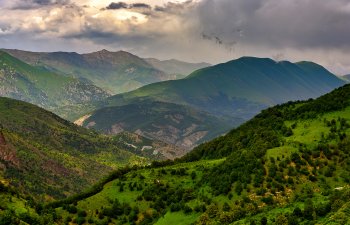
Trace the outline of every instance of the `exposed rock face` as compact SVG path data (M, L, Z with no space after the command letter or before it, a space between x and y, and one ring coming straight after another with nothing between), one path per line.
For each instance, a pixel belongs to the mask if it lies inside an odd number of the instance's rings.
M73 122L77 125L82 126L85 120L89 118L91 115L91 114L87 115L86 115L82 117L75 121Z
M161 140L165 142L170 144L175 145L183 149L189 150L196 146L208 133L208 131L194 131L198 125L194 124L184 129L179 129L173 126L166 125L162 126L153 124L153 129L139 129L135 131L135 133L148 138L157 140ZM185 154L186 152L182 153Z
M141 135L134 133L124 132L120 132L122 133L117 134L119 138L119 141L131 148L134 148L131 150L141 152L146 155L151 155L159 157L158 159L174 159L182 156L187 153L187 150L178 146L161 141L157 140L152 140L148 139ZM142 131L137 131L142 133Z

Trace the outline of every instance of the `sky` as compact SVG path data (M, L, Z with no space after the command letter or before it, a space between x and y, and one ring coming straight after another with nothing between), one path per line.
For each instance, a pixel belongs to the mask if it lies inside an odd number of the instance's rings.
M350 74L350 0L188 0L125 0L121 1L101 0L0 0L0 48L13 48L34 51L73 51L84 53L106 49L112 51L125 50L142 57L153 57L161 59L175 58L181 60L192 62L207 62L215 64L246 56L268 57L276 60L303 61L313 61L322 65L339 75Z

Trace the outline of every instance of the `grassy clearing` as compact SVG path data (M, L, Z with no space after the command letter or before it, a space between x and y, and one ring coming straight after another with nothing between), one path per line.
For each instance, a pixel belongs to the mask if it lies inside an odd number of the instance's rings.
M187 215L182 212L178 212L170 213L172 212L168 212L156 222L155 225L189 225L193 223L197 220L200 215L201 214L191 214Z

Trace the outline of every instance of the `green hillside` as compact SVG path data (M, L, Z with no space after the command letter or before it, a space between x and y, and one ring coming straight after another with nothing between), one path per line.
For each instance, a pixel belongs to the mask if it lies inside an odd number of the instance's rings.
M89 128L93 128L108 134L116 134L122 131L127 131L137 133L143 136L156 140L161 140L167 143L173 144L185 149L190 150L195 146L223 134L231 128L242 122L238 119L234 120L230 119L218 118L204 112L199 111L191 107L169 103L148 101L143 101L122 106L108 107L97 110L90 116L86 117L78 124ZM183 151L180 155L181 157L184 153Z
M207 64L192 64L179 61L173 62L174 61L165 62L157 60L155 64L139 57L124 51L112 52L104 50L87 54L82 54L66 52L57 52L47 53L31 52L7 49L5 51L29 64L44 67L52 71L65 74L68 76L89 80L95 85L113 94L121 93L133 90L140 87L151 83L173 79L182 78L197 69L202 68Z
M61 107L67 105L91 101L97 101L105 98L109 95L105 91L91 84L72 78L61 75L50 71L42 67L31 66L4 52L0 51L0 96L4 96L26 101L53 110L57 107Z
M37 199L47 200L65 197L78 192L84 187L91 185L113 170L122 166L147 163L151 154L146 158L137 156L135 150L126 148L125 143L132 144L137 143L129 139L127 141L123 136L108 137L75 125L49 112L30 104L6 98L0 98L0 169L1 167L0 179L2 182L7 183L12 187L16 187L19 192L29 194ZM153 143L149 141L147 144L153 147ZM157 154L152 157L156 158Z
M55 209L55 221L59 224L70 222L74 224L106 224L110 223L117 224L349 224L350 188L349 184L350 170L350 84L314 100L290 102L267 109L249 121L222 137L201 145L180 160L155 163L146 167L129 167L115 171L94 187L78 195L46 206L47 209ZM46 211L38 217L42 218L53 213ZM11 216L20 217L18 213L12 212ZM37 215L33 211L32 218ZM10 212L5 208L5 212Z

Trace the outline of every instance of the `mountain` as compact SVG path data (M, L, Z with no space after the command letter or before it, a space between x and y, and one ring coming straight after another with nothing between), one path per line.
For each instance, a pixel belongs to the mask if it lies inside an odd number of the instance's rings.
M350 220L350 189L349 185L350 169L350 85L345 85L315 100L290 102L267 109L239 127L230 131L228 134L201 145L180 160L153 163L149 166L119 169L91 188L75 196L46 205L47 211L31 213L27 208L28 217L24 217L8 209L12 204L7 201L3 208L7 219L16 218L26 221L32 219L45 218L54 213L55 217L48 217L57 223L71 223L81 224L85 222L96 224L106 223L125 224L264 224L348 224Z
M156 83L145 86L134 91L110 97L108 100L108 106L117 105L121 105L141 99L150 99L165 102L188 105L215 115L235 117L239 117L246 120L257 114L263 108L288 101L295 100L300 100L317 97L330 91L346 83L341 80L321 66L311 62L300 62L294 64L286 61L276 62L270 59L249 57L244 57L229 62L198 70L194 72L184 79Z
M55 72L64 74L73 77L91 81L95 85L102 88L110 93L115 94L130 91L145 85L156 82L183 77L194 71L190 68L196 69L207 64L193 64L177 61L173 61L165 62L154 60L156 66L144 59L124 51L112 52L106 50L85 54L80 54L72 52L61 52L41 53L24 51L18 50L4 49L4 51L25 62L32 65L44 67ZM168 72L161 69L170 69ZM186 72L185 75L181 73Z
M294 64L289 62L276 62L270 59L245 57L237 60L198 70L183 79L156 83L145 86L134 91L110 97L103 101L90 105L76 106L67 110L68 113L72 111L86 119L81 125L91 127L109 134L117 125L122 130L135 132L189 149L211 138L223 134L232 128L251 118L263 109L269 106L292 100L299 100L317 97L334 89L346 83L320 66L310 62L302 62ZM193 115L183 112L195 112L200 111L202 119L193 120ZM181 123L170 119L177 115L180 109ZM188 133L193 127L197 128L192 132ZM148 118L145 122L143 117Z
M230 120L215 117L206 113L184 105L178 105L170 103L151 101L144 101L121 106L107 107L94 111L91 115L87 115L76 121L77 124L109 134L117 134L123 131L133 132L146 137L156 140L161 140L187 150L191 149L198 144L223 134L228 130L242 121L238 120ZM177 153L181 156L186 152Z
M211 66L211 64L205 63L190 63L177 60L173 59L167 60L160 60L152 58L146 58L145 60L154 67L160 70L165 72L170 75L174 75L174 79L178 79L183 78L189 74L199 69L200 69Z
M48 70L42 67L32 66L21 61L5 52L0 51L0 96L4 96L13 98L33 103L42 107L53 110L58 107L90 101L96 101L101 100L109 96L105 91L89 83L73 78L64 76Z
M112 137L101 135L94 131L86 129L64 120L52 113L31 104L7 98L0 97L0 183L6 183L16 188L19 192L29 194L35 198L52 199L58 199L76 193L83 188L94 183L115 169L125 165L136 165L148 163L152 159L161 159L174 158L177 153L183 150L158 141L154 141L132 134L124 133Z

